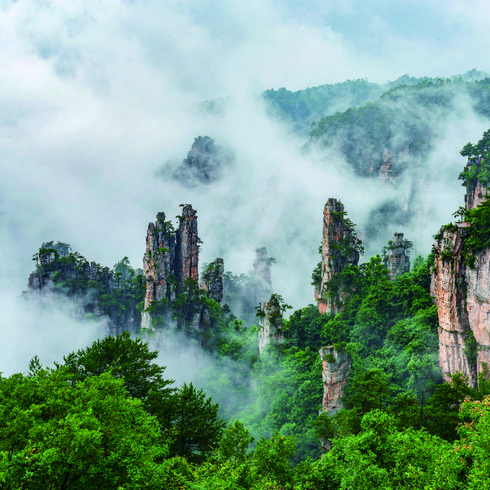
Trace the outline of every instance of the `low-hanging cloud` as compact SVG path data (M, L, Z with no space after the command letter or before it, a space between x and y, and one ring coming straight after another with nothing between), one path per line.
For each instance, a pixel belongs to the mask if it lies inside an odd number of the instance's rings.
M332 3L315 1L315 8L295 2L148 2L104 0L89 8L85 2L0 1L0 156L3 168L0 189L0 272L4 314L1 323L2 332L15 332L12 343L31 335L33 321L14 312L19 308L12 299L24 289L32 266L31 257L43 241L65 241L88 259L110 266L127 255L135 268L141 266L146 228L160 210L171 219L180 212L179 203L191 203L198 211L203 263L222 255L226 269L238 273L251 269L255 247L265 245L278 262L272 272L274 289L297 308L312 301L310 278L321 237L323 203L330 197L342 198L352 219L362 225L367 212L396 191L355 177L343 158L334 152L306 155L300 150L304 142L268 116L257 94L268 88L284 86L293 89L364 76L382 82L402 74L447 74L488 65L486 49L473 54L467 29L457 19L454 1L449 13L440 12L440 18L454 26L454 39L464 63L454 65L443 46L408 32L392 37L394 12L367 14L370 32L376 24L384 37L382 50L359 50L355 32L344 27L359 14L359 2L353 0L341 8ZM188 190L174 181L155 178L155 173L166 161L183 161L196 135L207 135L236 152L235 170L211 185ZM448 127L431 158L435 165L453 169L463 165L456 151L469 140L477 141L485 125L471 111ZM432 173L427 190L431 200L435 192L446 209L456 209L461 191L457 195ZM200 101L218 96L232 96L224 115L218 117L198 111ZM69 343L70 320L53 312L49 328L39 329ZM432 230L420 229L421 252L426 251ZM37 345L41 356L43 338L53 338L39 333ZM483 42L489 30L476 29Z

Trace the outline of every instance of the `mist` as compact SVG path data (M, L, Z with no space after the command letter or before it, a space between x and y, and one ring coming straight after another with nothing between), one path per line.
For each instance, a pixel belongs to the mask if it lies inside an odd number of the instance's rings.
M408 7L397 9L386 2L348 2L340 6L333 3L261 2L144 2L105 0L88 9L84 1L44 3L32 0L13 2L0 0L0 152L3 172L0 184L0 295L3 313L0 326L3 337L0 372L26 371L28 359L37 354L48 365L73 349L85 347L100 334L101 325L79 324L62 308L25 311L18 298L33 267L31 258L43 242L54 240L69 243L75 252L110 267L127 255L133 267L142 267L147 224L162 210L173 220L181 203L190 203L198 211L202 264L222 256L226 269L236 274L252 269L255 247L265 246L277 262L272 269L273 289L296 308L312 303L311 271L318 260L323 207L329 197L340 198L361 233L371 209L411 189L408 174L396 189L357 177L334 148L306 154L300 150L305 142L269 116L259 95L264 89L286 87L293 90L358 78L384 83L406 73L411 75L446 76L489 66L486 45L489 36L487 6L471 1L463 13L456 2L448 2L444 9L436 8L435 2L413 2L412 17L434 22L430 35L414 23L398 29ZM421 222L413 221L405 237L415 242L416 253L428 254L433 235L462 203L462 188L456 178L464 163L458 152L467 141L477 141L487 125L461 100L460 118L438 122L440 138L424 166L424 196L428 212ZM174 180L157 178L158 170L168 161L182 162L198 135L206 135L235 152L235 163L218 182L189 189ZM198 108L202 100L230 97L222 115L205 114ZM385 243L367 244L367 255L379 251ZM364 30L353 29L362 17Z

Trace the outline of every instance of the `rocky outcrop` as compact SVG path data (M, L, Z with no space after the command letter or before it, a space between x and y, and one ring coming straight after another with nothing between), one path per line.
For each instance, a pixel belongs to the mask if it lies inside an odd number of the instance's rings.
M436 301L438 308L439 326L438 330L439 338L439 362L444 380L449 382L449 375L458 371L468 376L473 385L476 380L476 368L474 360L472 360L466 344L468 339L472 336L472 332L468 317L467 302L466 304L468 286L466 274L467 270L462 252L466 230L462 227L455 226L441 231L434 245L435 260L434 273L432 274L431 291Z
M468 265L465 255L465 242L471 234L471 224L467 222L444 226L437 236L434 246L435 263L431 286L432 293L438 306L439 326L439 360L444 380L449 381L449 375L459 371L466 375L472 385L476 385L479 372L482 368L482 363L490 364L490 247L482 247L474 253L474 262ZM466 178L465 208L469 210L476 208L484 201L487 191L477 178ZM473 158L468 161L465 171L466 175L477 174L481 162L480 158Z
M344 299L347 292L341 284L336 284L336 280L347 265L357 265L359 260L361 244L355 233L353 224L346 218L343 204L338 200L330 198L325 205L324 209L321 259L321 279L320 290L316 292L320 312L329 314L341 311Z
M187 278L191 278L198 283L199 279L198 267L199 257L199 246L200 240L198 236L197 213L188 203L182 207L182 214L179 218L179 227L176 236L176 258L177 260L176 273L178 284L183 284Z
M271 299L262 306L262 314L260 315L259 330L259 352L262 353L266 345L273 344L278 345L282 344L284 340L283 321L280 299L277 295L272 294Z
M404 240L404 233L394 233L393 238L388 244L384 251L384 265L389 271L391 280L393 280L398 276L410 271L410 264L409 255L411 247L411 242Z
M192 289L193 285L187 282L190 278L197 287L199 276L198 272L199 256L199 246L200 240L198 236L197 213L190 204L184 204L182 210L182 214L179 218L179 226L176 231L171 222L165 220L165 213L161 212L157 214L157 221L148 225L146 244L146 251L143 261L144 274L147 282L145 300L141 328L145 329L152 328L152 314L149 308L159 302L164 305L170 305L175 299L177 294L185 290ZM186 321L186 326L195 329L199 327L201 313L200 309L192 314L192 318Z
M203 275L203 280L201 286L201 288L205 290L208 298L212 299L218 303L221 304L223 300L223 290L224 268L224 263L222 258L217 258L213 263L208 266Z
M78 253L71 253L69 244L49 242L42 245L38 253L34 257L36 261L36 270L28 277L28 286L24 296L27 300L34 300L51 303L62 298L69 298L68 309L77 319L96 319L105 322L109 333L114 335L119 334L124 330L137 331L140 320L140 315L135 305L142 299L129 299L123 307L110 298L119 295L126 284L115 284L114 273L107 267L103 267L95 262L89 262Z
M469 182L468 182L466 187L465 202L465 206L467 210L475 208L484 200L489 190L476 178ZM481 163L481 158L469 158L465 170L467 172L474 171L475 175L479 172Z
M157 214L157 221L148 225L146 241L146 251L143 260L143 269L147 284L146 288L145 309L153 301L159 301L165 298L169 301L173 301L176 293L176 273L175 269L176 253L175 232L173 226L170 221L165 221L165 213L161 212Z
M408 145L397 151L390 151L385 147L382 152L378 151L375 157L373 154L371 157L371 164L369 167L369 173L374 175L378 174L380 181L384 184L394 184L403 170L403 168L407 163L410 158L413 158L410 153Z
M255 285L254 283L255 294L254 303L263 305L270 297L272 293L272 287L270 267L272 261L268 256L267 247L256 248L256 257L253 264Z
M490 368L490 249L486 248L479 253L475 261L474 268L467 269L467 290L466 305L468 321L470 327L476 344L477 352L477 372L479 373L484 361Z
M334 346L328 346L320 349L320 354L323 366L323 375L322 373L324 392L322 406L322 411L334 414L343 408L342 399L344 393L344 389L352 366L352 359L344 348L337 351Z

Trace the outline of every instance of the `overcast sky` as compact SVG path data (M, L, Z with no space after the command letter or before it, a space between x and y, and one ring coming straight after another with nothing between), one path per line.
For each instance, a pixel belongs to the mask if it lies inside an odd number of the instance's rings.
M141 267L147 223L161 210L172 220L182 202L192 203L197 210L205 260L224 255L226 269L244 273L252 263L254 247L265 245L278 260L275 287L295 307L313 300L309 279L320 239L323 204L333 195L344 199L360 211L377 200L370 186L355 187L355 181L343 163L336 161L327 169L313 158L305 159L299 151L302 144L269 118L254 96L264 89L285 87L292 90L361 78L376 82L391 81L402 75L446 77L475 68L490 72L490 4L483 1L408 1L372 0L320 1L216 0L162 1L0 0L0 255L0 281L4 310L0 323L0 332L21 340L40 324L18 315L11 297L26 287L34 253L45 240L65 241L87 258L109 266L128 255L134 267ZM164 162L183 160L197 135L208 135L237 152L237 169L231 177L209 189L188 190L153 177ZM453 175L462 163L456 152L460 145L478 138L485 127L471 115L452 130L448 153L454 154ZM233 106L224 118L203 117L196 109L196 102L220 96L233 96ZM447 215L455 201L456 183L445 206Z

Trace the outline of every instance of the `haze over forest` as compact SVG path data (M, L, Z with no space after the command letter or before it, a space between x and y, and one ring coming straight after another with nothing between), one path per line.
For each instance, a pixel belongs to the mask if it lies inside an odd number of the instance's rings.
M490 7L482 1L456 2L412 1L400 6L387 1L315 2L184 2L144 2L105 0L90 8L82 1L63 2L11 1L0 1L0 81L0 148L3 173L0 184L1 256L0 274L2 351L0 371L8 374L25 369L27 361L36 353L46 365L71 350L86 345L103 331L98 325L81 325L61 311L23 311L16 302L34 265L30 258L44 241L64 241L88 258L110 267L126 255L134 268L141 267L147 223L161 210L172 220L182 203L191 203L198 212L203 264L223 256L226 270L238 273L250 270L256 247L266 246L277 262L272 271L273 288L296 308L312 302L311 272L318 259L323 205L329 197L341 198L361 234L371 211L401 191L357 175L335 148L320 147L304 151L309 136L275 115L261 95L265 90L285 88L292 91L363 78L382 87L404 75L445 79L475 69L489 72ZM428 254L434 233L462 203L463 190L456 178L465 162L458 152L467 141L477 141L490 124L466 95L458 95L449 114L426 113L435 137L425 158L424 203L428 211L422 223L412 220L403 231L415 245L415 254ZM233 164L213 184L188 186L175 179L162 177L161 168L178 165L188 154L195 137L206 134L234 154ZM330 112L347 110L352 101L337 99ZM379 242L366 244L367 258L383 246L382 236ZM209 101L217 101L221 111L209 111ZM412 182L400 180L402 190Z

